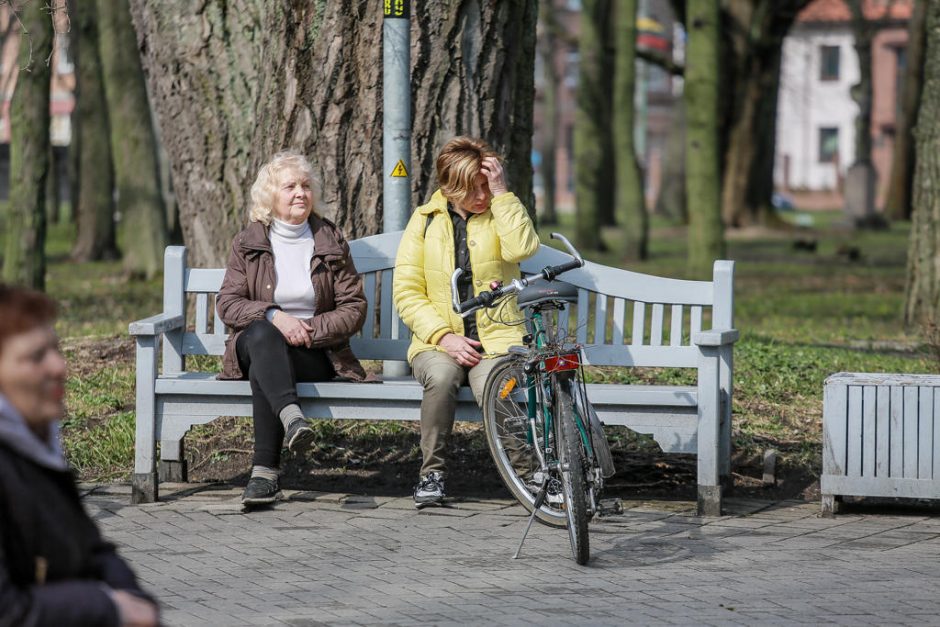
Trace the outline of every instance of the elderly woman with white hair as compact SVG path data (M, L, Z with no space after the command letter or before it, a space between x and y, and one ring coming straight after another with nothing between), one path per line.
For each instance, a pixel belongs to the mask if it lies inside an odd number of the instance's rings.
M310 446L315 435L302 414L296 390L296 381L324 381L338 377L359 382L369 378L349 347L349 338L363 327L366 305L362 283L350 255L349 246L337 226L315 213L315 174L306 158L294 152L281 152L261 168L251 190L250 223L234 239L216 306L223 322L232 329L223 358L222 379L249 379L253 398L254 448L252 472L242 500L246 506L269 504L277 500L281 445L285 441L290 452L302 452Z

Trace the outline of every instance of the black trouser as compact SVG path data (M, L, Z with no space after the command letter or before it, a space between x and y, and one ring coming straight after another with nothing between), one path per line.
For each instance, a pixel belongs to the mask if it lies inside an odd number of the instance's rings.
M279 467L284 428L279 417L280 411L289 404L299 404L296 389L297 381L321 381L333 379L335 372L324 350L290 346L277 328L269 321L263 319L253 322L236 340L236 352L242 372L247 372L252 391L254 434L254 451L253 464L275 468Z

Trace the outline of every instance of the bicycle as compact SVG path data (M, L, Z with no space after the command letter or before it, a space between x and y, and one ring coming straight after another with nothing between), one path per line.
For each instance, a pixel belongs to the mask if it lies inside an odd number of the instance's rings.
M614 473L612 458L602 425L588 403L582 368L582 346L568 342L567 329L552 328L544 321L543 313L563 310L568 303L577 302L577 289L568 283L552 283L559 275L584 265L584 260L567 239L555 232L551 237L562 241L574 260L545 268L540 273L514 280L508 285L494 284L473 298L460 302L456 285L462 270L456 269L451 279L453 307L464 318L482 308L497 308L515 294L525 319L503 323L525 323L527 328L523 347L512 347L509 355L489 374L483 393L483 421L488 446L502 480L513 495L531 514L514 558L518 558L534 519L555 527L567 527L573 557L578 564L586 564L590 557L588 522L600 509L600 497L604 480Z

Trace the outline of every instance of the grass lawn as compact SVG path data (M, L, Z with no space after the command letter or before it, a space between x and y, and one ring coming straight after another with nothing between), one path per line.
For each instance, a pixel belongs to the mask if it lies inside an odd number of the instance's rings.
M822 384L827 375L840 371L897 372L938 372L938 362L922 344L917 331L905 330L901 324L908 223L896 223L887 231L855 233L838 228L838 214L814 214L816 227L788 232L759 230L729 234L728 256L736 262L735 323L742 337L735 350L734 428L736 473L746 479L764 449L775 448L780 454L781 471L816 477L821 465ZM48 244L50 259L48 289L63 305L58 327L71 368L68 389L68 416L63 430L68 457L85 479L125 478L131 472L133 452L134 386L133 343L126 337L127 323L160 311L162 281L132 282L125 280L119 262L72 264L67 256L72 235L70 226L53 226ZM344 472L390 462L389 450L399 449L394 468L416 468L420 457L414 425L319 421L319 464ZM250 421L229 419L195 430L187 442L192 442L191 468L219 470L206 478L223 476L226 463L246 469L251 436ZM610 252L586 256L600 262L646 273L680 278L687 277L684 228L654 220L649 261L623 264L615 229L604 233ZM689 372L613 370L593 374L613 379L685 379ZM479 426L460 427L455 444L458 450L486 456ZM649 449L649 444L620 432L613 434L617 446ZM795 239L816 242L815 253L794 248ZM564 216L559 231L572 233L571 216ZM860 253L858 260L849 258L852 247ZM656 461L645 476L656 474Z

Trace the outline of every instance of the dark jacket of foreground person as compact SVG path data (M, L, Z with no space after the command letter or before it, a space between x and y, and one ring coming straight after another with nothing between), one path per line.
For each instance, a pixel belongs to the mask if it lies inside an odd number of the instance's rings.
M327 220L312 214L308 220L314 240L314 251L310 269L310 277L315 291L316 315L308 321L312 328L313 348L324 348L338 377L355 381L367 380L367 375L349 345L349 338L363 327L367 305L361 278L357 272L347 243L337 227ZM264 319L266 309L276 306L273 301L276 279L273 255L267 227L259 222L252 222L234 238L224 277L217 299L217 308L222 321L234 331L227 340L220 379L244 379L235 351L238 335L254 321Z
M30 431L8 403L0 395L0 626L119 626L118 610L104 588L121 589L149 599L141 590L132 571L117 554L114 546L103 540L94 522L84 510L73 477L52 436L47 443L42 442Z

